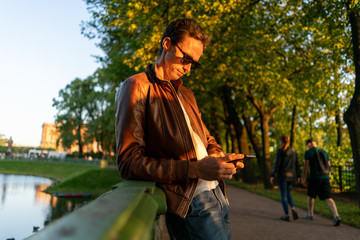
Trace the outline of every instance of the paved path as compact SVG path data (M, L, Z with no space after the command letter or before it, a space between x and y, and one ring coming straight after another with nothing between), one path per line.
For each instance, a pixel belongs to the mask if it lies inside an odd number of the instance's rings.
M338 227L334 227L331 219L325 218L315 214L313 222L302 218L306 213L306 211L298 208L299 220L288 222L281 221L280 217L283 213L281 203L271 199L231 186L227 185L227 193L230 203L230 216L232 228L232 234L233 240L321 240L360 240L360 229L352 227L343 223Z

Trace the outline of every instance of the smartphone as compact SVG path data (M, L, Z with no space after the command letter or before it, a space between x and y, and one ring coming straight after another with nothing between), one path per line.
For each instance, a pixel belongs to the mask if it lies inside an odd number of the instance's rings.
M246 156L242 159L236 159L228 161L226 162L228 163L232 163L237 164L235 163L239 161L243 162L241 161L252 159L257 157L254 155L244 155Z

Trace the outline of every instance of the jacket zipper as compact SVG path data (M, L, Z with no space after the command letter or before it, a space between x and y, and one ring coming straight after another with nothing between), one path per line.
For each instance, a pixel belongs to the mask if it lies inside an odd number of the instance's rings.
M190 199L191 196L191 199L188 204L186 204L185 212L184 210L181 215L185 217L187 217L186 216L191 204L191 201L192 199L198 184L198 181L196 181L196 183L192 189L191 190L189 194L190 195L185 197L188 197ZM174 87L170 81L166 81L167 83L170 87L171 91L174 96L175 100L182 111L183 111L182 109L179 101L180 101L177 96L177 93ZM190 136L190 139L193 147L193 151L195 151L195 148L193 144L194 144L191 138ZM187 122L186 124L185 115L184 118L186 125L186 126L188 130ZM190 131L189 129L188 131Z
M175 96L176 100L174 100L178 102L178 106L179 105L181 104L177 101L180 101L177 96L177 93L175 89L171 83L170 81L165 81L169 84L172 91ZM191 199L194 197L195 196L193 196L198 184L198 180L195 185L196 186L192 188L190 192ZM186 211L181 215L186 216L187 213L190 207L191 203L191 201L187 205L185 209ZM224 187L224 192L223 194L227 204L229 206L230 204L228 200L227 195L225 191L225 185ZM198 132L199 133L200 133L198 129L196 128ZM193 144L192 140L191 138L192 146ZM192 121L192 118L191 120L189 116L190 121ZM193 125L196 127L194 123ZM194 145L193 148L195 149ZM180 106L179 106L180 108L182 107Z
M174 96L173 96L178 105L178 106L181 110L181 111L183 114L184 115L181 105L179 101L181 100L178 99L178 95L175 89L170 81L166 81L169 85L171 89L171 91ZM192 146L193 146L193 150L195 151L195 147L191 137L190 134L190 129L189 131L188 126L185 119L185 115L184 117L185 125L189 132L189 134L190 138L188 138L192 141L190 141ZM190 157L189 158L190 160Z

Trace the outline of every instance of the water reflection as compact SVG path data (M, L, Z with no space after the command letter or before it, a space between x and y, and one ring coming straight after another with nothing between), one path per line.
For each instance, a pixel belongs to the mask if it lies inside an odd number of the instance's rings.
M0 240L13 238L17 240L26 238L35 232L45 227L48 223L81 206L89 199L66 199L54 197L49 194L43 193L42 191L52 184L52 180L47 178L31 176L4 174L0 174Z

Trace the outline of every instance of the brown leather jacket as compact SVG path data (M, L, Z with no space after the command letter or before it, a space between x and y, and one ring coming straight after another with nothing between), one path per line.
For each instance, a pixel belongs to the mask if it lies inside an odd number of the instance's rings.
M168 211L185 218L195 191L198 179L189 179L188 172L190 161L197 161L195 151L184 115L176 94L176 91L191 121L192 127L202 140L209 154L222 152L221 148L209 133L202 120L192 91L182 85L181 79L172 82L159 80L156 76L152 65L148 65L145 71L135 75L124 81L117 92L115 102L116 124L117 161L120 174L124 179L135 180L155 181L159 187L163 189L166 195ZM223 181L219 181L224 194L225 190Z

